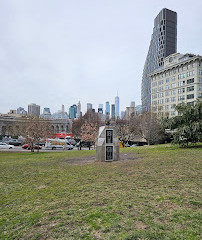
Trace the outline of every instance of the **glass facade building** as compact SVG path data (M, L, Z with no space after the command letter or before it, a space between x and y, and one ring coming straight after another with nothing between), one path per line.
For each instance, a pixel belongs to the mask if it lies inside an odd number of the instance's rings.
M176 53L177 49L177 13L171 10L164 8L160 12L156 17L154 21L154 26L149 48L143 71L142 84L141 94L142 104L143 111L146 111L150 110L151 104L151 80L150 75L154 70L162 68L164 63L164 58L171 54Z
M119 98L117 95L115 98L115 117L118 118L119 116Z

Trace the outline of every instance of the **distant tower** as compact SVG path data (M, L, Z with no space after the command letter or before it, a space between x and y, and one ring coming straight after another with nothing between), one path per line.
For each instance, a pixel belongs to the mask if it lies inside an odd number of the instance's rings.
M110 105L108 101L106 103L106 109L105 113L106 115L106 119L109 119L110 113Z
M62 112L64 112L65 111L64 106L62 103Z
M77 105L77 116L75 117L79 118L81 115L81 105L80 100Z
M115 120L115 104L111 104L111 119L114 120Z
M38 116L39 118L40 112L40 106L33 103L32 103L28 105L28 113L29 115Z
M92 110L92 104L91 103L87 103L87 111Z
M115 98L115 118L118 118L119 116L119 101L118 92L117 95Z

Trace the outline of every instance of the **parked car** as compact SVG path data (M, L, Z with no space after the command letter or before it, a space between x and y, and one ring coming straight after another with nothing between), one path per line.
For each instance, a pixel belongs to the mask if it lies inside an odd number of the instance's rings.
M1 141L0 145L0 149L12 149L15 147L12 145L10 145L6 143L2 143Z
M27 145L29 144L25 144L21 147L24 149L29 149L31 148ZM38 145L34 145L34 147L33 145L34 149L42 149L42 147Z
M13 139L9 141L8 144L16 146L18 146L22 145L22 141L17 139Z

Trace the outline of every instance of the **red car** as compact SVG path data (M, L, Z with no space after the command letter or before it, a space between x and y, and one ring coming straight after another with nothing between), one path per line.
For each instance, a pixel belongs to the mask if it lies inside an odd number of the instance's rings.
M24 149L30 149L30 147L28 147L28 144L25 144L21 147ZM33 145L34 149L41 149L42 147L38 145L34 145L34 147Z

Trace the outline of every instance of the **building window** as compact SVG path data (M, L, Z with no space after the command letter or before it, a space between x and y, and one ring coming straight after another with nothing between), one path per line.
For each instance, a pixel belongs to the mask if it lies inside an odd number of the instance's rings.
M194 98L194 94L189 94L188 96L187 94L187 99L193 99Z
M185 85L185 81L182 81L178 82L178 84L179 88L180 86L184 86Z
M162 100L161 98L159 101L158 99L158 104L163 104L164 102L163 98Z
M178 94L184 93L185 92L185 88L182 88L178 89Z
M176 83L172 83L171 86L173 88L175 88L176 87Z
M202 91L202 85L199 85L198 87L198 91Z
M188 79L187 81L187 85L188 84L194 83L194 78L190 79Z
M165 110L168 110L169 109L169 105L165 105Z
M198 98L202 98L202 92L200 93L198 93Z
M168 77L166 80L166 83L170 83L168 82L170 81Z
M159 98L164 97L164 94L163 93L159 93L158 96Z
M182 79L185 78L186 74L184 72L183 74L179 74L178 77L178 79Z
M189 86L191 87L187 87L187 92L194 91L194 86Z
M187 105L194 106L194 102L188 102Z
M178 101L182 101L185 100L185 95L180 95L182 96L178 96Z
M172 97L171 100L171 102L175 102L176 101L176 97Z
M169 96L170 94L169 90L168 92L167 90L165 93L165 96Z
M154 99L156 99L157 98L157 94L153 94L152 97Z
M172 81L175 81L176 80L176 76L173 76L172 79Z
M172 90L171 93L171 95L176 95L176 90Z
M167 104L169 102L169 98L166 98L165 101Z
M199 75L202 75L202 69L199 69Z
M172 116L175 116L176 114L175 110L174 112L173 110L171 113Z
M153 82L152 84L152 88L153 87L157 86L157 82Z
M170 85L166 85L165 88L167 91L170 87Z
M159 87L158 90L159 91L163 91L165 89L163 87Z
M160 85L164 83L163 79L162 81L161 79L159 82L158 80L158 85Z
M187 72L187 77L192 76L194 75L194 71L191 71Z
M199 83L202 83L202 78L199 78Z

